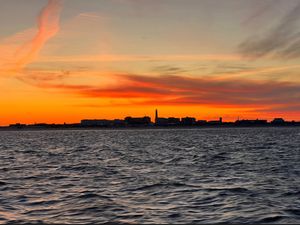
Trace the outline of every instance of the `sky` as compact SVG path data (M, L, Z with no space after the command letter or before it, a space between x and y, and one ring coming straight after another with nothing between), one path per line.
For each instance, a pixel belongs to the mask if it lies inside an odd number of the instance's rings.
M238 118L243 119L272 119L278 117L283 117L288 120L300 120L300 0L106 0L0 0L0 126L15 123L77 123L82 119L123 118L130 115L139 117L147 115L153 118L155 109L159 109L159 116L164 117L172 116L177 117L192 116L198 119L217 119L222 116L225 121L234 121Z

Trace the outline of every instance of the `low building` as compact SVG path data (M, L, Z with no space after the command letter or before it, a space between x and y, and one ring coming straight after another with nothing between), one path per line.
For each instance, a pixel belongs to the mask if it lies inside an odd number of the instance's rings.
M156 108L155 113L155 125L160 126L173 126L180 125L180 118L171 117L167 118L159 117L158 115L158 111Z
M282 118L274 118L272 122L270 123L273 125L282 125L286 123L284 119Z
M84 126L99 126L104 127L111 126L113 125L113 121L112 120L100 119L101 120L95 119L91 119L93 120L87 119L83 119L85 120L81 120L81 125Z
M168 124L168 118L157 117L155 120L155 125L162 126L167 126Z
M124 127L126 124L124 120L116 119L113 121L113 125L117 127Z
M223 120L221 116L219 119L220 120L216 120L208 121L209 126L210 125L219 125L223 123Z
M125 119L125 123L128 125L134 125L132 126L139 125L150 125L151 123L151 118L147 116L143 117L135 117L137 118L131 117L126 117Z
M257 126L266 125L268 124L267 120L261 120L258 119L254 120L237 120L235 123L235 125L242 126Z
M168 119L168 125L172 125L170 126L175 125L180 125L180 118L170 117Z
M196 123L196 124L201 126L202 125L207 125L207 120L198 120Z
M184 125L195 125L196 123L196 118L192 117L183 117L185 118L181 118L181 124Z
M28 125L25 124L17 123L15 124L10 124L9 127L12 128L18 128L16 129L24 128Z
M157 119L156 117L156 122L155 124L159 126L173 126L180 125L180 118L171 117L167 118L162 118L158 117Z

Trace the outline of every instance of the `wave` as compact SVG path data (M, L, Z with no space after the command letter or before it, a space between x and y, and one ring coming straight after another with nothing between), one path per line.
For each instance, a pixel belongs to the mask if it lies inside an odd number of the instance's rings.
M268 216L261 219L255 222L255 223L259 224L270 223L277 223L284 219L286 219L286 216L282 216L279 215L275 216Z

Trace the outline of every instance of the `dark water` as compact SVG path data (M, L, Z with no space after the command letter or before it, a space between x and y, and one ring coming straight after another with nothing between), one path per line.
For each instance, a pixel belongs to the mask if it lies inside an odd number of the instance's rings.
M235 223L300 223L300 128L264 128L228 129L219 129L143 130L91 130L0 132L0 223L15 222L75 223L108 222L147 223L216 223L220 222Z

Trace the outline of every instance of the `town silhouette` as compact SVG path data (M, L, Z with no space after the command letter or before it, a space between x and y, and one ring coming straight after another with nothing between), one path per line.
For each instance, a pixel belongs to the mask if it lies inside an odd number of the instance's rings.
M275 118L271 121L260 119L251 120L247 119L238 119L233 122L229 122L223 121L222 116L217 120L198 120L194 117L188 117L188 116L180 118L174 117L159 117L158 111L156 108L154 121L151 121L151 116L138 117L134 117L128 116L123 119L115 119L111 120L105 119L84 119L79 123L50 124L44 123L26 124L18 123L7 126L0 127L0 129L23 129L27 128L40 129L46 129L57 128L61 129L68 128L125 128L140 127L148 128L171 127L175 128L188 127L251 127L256 127L291 126L300 126L300 121L287 121L282 118Z

